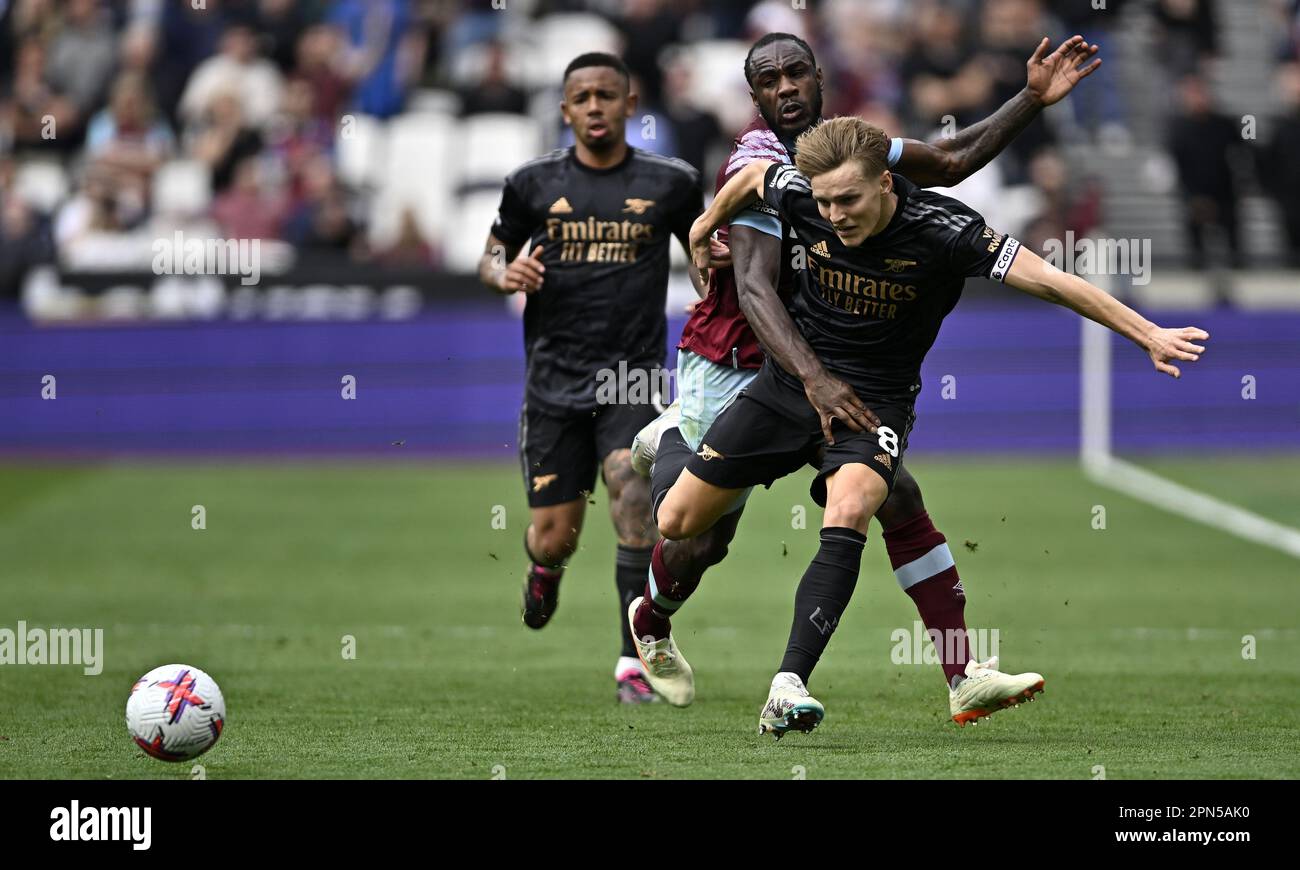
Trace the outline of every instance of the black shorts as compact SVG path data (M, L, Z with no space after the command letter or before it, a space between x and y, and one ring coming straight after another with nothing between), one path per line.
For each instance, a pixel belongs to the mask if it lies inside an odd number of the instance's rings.
M548 507L587 497L594 489L597 471L609 454L619 449L629 449L637 432L659 416L659 412L652 403L602 405L590 411L559 415L531 408L526 403L521 411L519 435L520 457L530 507Z
M826 492L825 478L840 467L852 463L864 463L881 476L892 491L915 416L911 403L866 403L881 421L876 434L854 432L838 419L832 421L833 446L825 444L817 416L802 390L789 386L777 378L767 364L758 376L714 422L687 467L692 473L709 484L730 489L740 489L760 484L767 485L809 463L820 471L809 489L816 504L825 508Z

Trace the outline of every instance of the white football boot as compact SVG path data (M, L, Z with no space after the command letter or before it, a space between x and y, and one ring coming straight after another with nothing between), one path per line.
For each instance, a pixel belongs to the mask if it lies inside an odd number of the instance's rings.
M825 716L824 706L810 695L799 676L789 672L781 672L774 677L767 700L760 714L759 735L771 732L777 741L789 730L808 732L816 728Z
M638 638L633 624L633 616L645 596L639 596L629 604L628 617L630 631L647 678L655 693L673 706L686 707L692 703L695 693L692 668L677 647L670 631L668 638L658 640Z
M990 716L999 710L1015 706L1024 701L1032 701L1034 694L1044 690L1044 678L1038 673L1005 674L997 670L999 660L996 655L982 663L972 660L968 662L965 671L966 677L954 690L950 688L950 708L953 720L963 727L968 722L975 723L978 718Z
M634 471L646 479L650 477L662 434L667 430L678 426L681 421L681 408L680 399L675 399L661 415L641 429L634 438L631 450L631 464Z

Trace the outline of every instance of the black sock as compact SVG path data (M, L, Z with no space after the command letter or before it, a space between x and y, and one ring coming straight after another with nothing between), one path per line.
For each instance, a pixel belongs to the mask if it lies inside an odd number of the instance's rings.
M622 648L622 655L634 658L638 655L632 640L628 622L628 607L633 600L643 594L646 584L654 547L630 547L619 544L617 548L616 565L616 584L618 592Z
M657 511L664 497L688 464L693 452L678 429L674 427L662 433L651 476L652 515L657 523Z
M822 528L820 536L820 548L803 576L796 593L794 618L786 651L779 671L796 673L806 684L850 600L856 584L866 537L850 528Z

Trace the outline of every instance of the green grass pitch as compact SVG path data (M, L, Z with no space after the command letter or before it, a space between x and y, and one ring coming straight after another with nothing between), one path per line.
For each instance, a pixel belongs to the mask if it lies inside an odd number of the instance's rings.
M216 677L228 702L228 726L219 744L200 760L209 779L263 777L957 778L961 777L1144 778L1297 777L1300 686L1300 563L1279 553L1170 515L1088 483L1070 460L926 460L909 463L959 562L971 628L997 628L1004 669L1041 671L1048 681L1041 700L961 730L948 719L946 691L937 665L893 663L891 632L912 626L916 612L893 578L877 528L871 531L855 598L811 684L828 713L820 730L776 741L756 736L757 715L786 640L795 585L816 546L819 518L802 473L754 495L729 558L711 573L676 624L677 639L697 670L697 701L689 709L617 706L611 673L618 646L612 534L601 489L563 584L557 616L542 633L523 628L518 613L527 513L516 469L505 464L155 463L2 469L7 495L0 502L0 627L99 627L105 631L104 673L87 677L75 666L0 666L0 777L187 778L192 766L147 759L127 738L122 713L132 681L155 665L181 660ZM1300 457L1159 462L1160 471L1288 523L1300 523ZM206 530L191 529L191 507L206 508ZM356 659L342 657L344 635L356 638ZM1093 529L1096 504L1105 507L1105 529ZM1246 635L1254 637L1254 658L1242 657ZM806 528L794 528L799 505L807 511Z

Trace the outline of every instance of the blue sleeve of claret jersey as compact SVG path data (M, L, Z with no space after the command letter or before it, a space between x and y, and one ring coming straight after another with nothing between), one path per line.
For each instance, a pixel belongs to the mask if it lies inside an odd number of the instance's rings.
M903 139L895 137L891 139L890 148L887 162L889 167L893 167L897 162L901 155L903 147Z
M745 209L733 217L729 224L746 226L781 239L784 234L781 221L778 217L751 209Z

